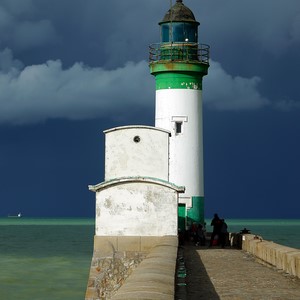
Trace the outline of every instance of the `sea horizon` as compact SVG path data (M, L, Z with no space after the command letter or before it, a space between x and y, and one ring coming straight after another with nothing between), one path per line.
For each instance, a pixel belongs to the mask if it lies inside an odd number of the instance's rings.
M228 231L235 233L240 231L245 228L251 231L249 232L260 236L265 240L269 240L282 245L300 249L300 235L298 234L300 230L300 220L293 218L226 218L226 222L228 226ZM0 217L0 226L20 225L25 226L44 226L91 226L93 229L95 225L95 217L31 217L23 216L21 217ZM211 219L205 218L206 228L208 232L212 231L212 227L210 225Z

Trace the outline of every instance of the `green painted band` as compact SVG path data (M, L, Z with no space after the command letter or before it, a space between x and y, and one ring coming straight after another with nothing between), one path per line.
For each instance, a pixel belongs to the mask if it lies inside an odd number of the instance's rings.
M155 77L156 81L156 90L167 89L187 89L202 90L202 76L196 73L174 72L165 72L163 73L157 73Z
M192 224L194 222L203 224L204 222L204 197L197 196L193 196L192 199L192 207L188 210L187 215L189 222L190 223Z
M151 74L155 76L156 80L156 90L165 89L189 89L202 90L202 79L207 73L208 67L209 66L201 63L185 63L181 62L165 63L160 62L158 63L150 63L150 70Z

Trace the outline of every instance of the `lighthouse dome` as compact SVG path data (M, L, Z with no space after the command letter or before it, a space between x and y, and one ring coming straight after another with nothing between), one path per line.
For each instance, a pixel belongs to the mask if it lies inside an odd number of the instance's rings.
M166 14L163 19L159 24L171 22L186 22L195 23L199 24L196 20L194 15L192 11L182 3L182 0L176 0L176 1L175 5L170 8Z

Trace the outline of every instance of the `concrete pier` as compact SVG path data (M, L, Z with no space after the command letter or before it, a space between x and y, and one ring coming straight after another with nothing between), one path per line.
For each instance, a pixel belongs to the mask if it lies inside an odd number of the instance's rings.
M281 271L270 265L262 265L255 256L243 250L227 248L223 249L218 247L209 248L205 247L197 247L190 244L183 246L185 263L187 271L186 284L186 295L181 294L177 299L200 300L198 299L220 300L269 300L276 299L287 300L300 299L300 279L295 276L289 275L285 272Z
M231 240L236 247L222 247L195 246L191 241L179 246L177 236L151 237L95 237L94 252L85 300L123 299L158 300L162 299L191 300L273 300L300 300L300 279L299 274L300 250L280 245L263 239L254 235L245 235L235 234Z

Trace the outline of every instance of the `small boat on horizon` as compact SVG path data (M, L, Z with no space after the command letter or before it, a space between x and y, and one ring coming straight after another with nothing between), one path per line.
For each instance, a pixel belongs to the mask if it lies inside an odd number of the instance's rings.
M16 215L8 215L9 218L21 218L22 217L22 213L20 212Z

